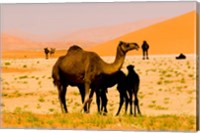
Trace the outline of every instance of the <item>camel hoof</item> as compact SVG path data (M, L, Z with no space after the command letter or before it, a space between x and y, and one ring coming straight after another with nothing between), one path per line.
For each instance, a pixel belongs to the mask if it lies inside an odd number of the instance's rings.
M107 113L106 112L102 112L103 117L104 116L107 116Z
M120 115L118 114L114 115L116 116Z
M65 111L61 113L63 114L67 114L69 112L67 111L68 112Z
M87 111L84 113L88 114L91 112Z

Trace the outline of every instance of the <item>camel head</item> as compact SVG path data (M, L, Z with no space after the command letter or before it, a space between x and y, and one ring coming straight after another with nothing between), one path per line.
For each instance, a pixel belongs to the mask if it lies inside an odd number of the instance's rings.
M121 41L120 40L118 47L120 47L123 52L126 53L131 50L135 50L134 49L138 50L139 49L139 45L136 43L129 43Z
M130 71L134 69L134 65L128 65L127 67L128 71Z

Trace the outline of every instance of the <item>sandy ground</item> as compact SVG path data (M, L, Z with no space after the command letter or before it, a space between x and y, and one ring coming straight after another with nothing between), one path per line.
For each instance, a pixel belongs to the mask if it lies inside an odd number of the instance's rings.
M130 64L135 65L135 70L140 76L141 83L139 93L140 107L143 115L176 114L183 114L196 115L196 64L194 55L188 55L186 60L175 60L175 56L165 56L151 56L149 60L144 60L140 57L134 56L126 57L122 70L127 74L126 66ZM56 58L52 58L48 60L42 58L16 59L7 59L2 59L1 64L2 71L1 76L1 90L2 96L1 101L2 111L15 111L21 109L21 110L30 111L34 113L42 114L61 113L60 106L58 100L57 89L53 86L51 75L52 67L56 61ZM75 87L68 87L67 95L66 98L69 112L78 112L81 107L81 98L77 88ZM117 111L119 104L119 94L115 86L108 89L108 112L114 115ZM94 97L91 108L91 113L97 113L97 108L94 95ZM112 57L104 57L104 60L108 62L112 62L114 58ZM122 115L124 111L124 105L121 114Z

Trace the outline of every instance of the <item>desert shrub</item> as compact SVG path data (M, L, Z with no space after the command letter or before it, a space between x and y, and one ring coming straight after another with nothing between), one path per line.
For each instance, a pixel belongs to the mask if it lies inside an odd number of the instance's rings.
M29 77L26 75L22 76L20 76L19 79L25 79Z
M5 62L5 66L10 66L12 64L9 62Z

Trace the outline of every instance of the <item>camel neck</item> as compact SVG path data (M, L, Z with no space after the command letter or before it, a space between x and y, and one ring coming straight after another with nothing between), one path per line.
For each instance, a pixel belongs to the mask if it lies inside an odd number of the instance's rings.
M105 63L103 69L104 74L112 74L120 70L124 62L125 56L125 51L124 53L120 47L118 47L117 50L116 56L114 62L109 64L110 63Z

